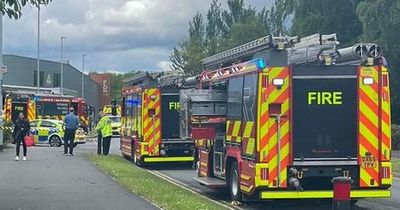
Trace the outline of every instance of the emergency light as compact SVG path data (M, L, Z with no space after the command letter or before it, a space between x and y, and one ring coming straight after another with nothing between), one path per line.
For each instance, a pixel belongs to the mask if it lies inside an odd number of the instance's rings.
M374 82L373 78L369 77L365 77L367 78L363 78L363 84L366 85L372 85Z
M284 79L278 78L277 79L273 79L273 83L272 81L273 85L274 85L278 87L280 87L284 85Z

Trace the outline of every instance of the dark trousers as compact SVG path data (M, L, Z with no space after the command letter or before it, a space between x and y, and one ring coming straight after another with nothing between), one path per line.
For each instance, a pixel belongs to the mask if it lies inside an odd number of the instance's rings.
M20 137L22 138L17 138L16 143L16 155L19 156L20 152L20 147L22 142L23 150L23 156L26 156L27 154L27 149L24 139L24 137Z
M102 137L101 133L98 133L97 139L98 137L97 142L97 154L99 155L103 152L101 151L102 149Z
M64 154L67 154L68 152L68 148L70 149L69 154L73 154L74 142L76 129L67 129L65 130L64 139Z
M107 136L109 137L103 137L103 153L104 155L108 155L109 153L110 146L111 136Z

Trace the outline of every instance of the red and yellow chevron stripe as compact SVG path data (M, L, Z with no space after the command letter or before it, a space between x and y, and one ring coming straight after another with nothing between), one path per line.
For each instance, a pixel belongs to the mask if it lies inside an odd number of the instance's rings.
M147 148L148 146L148 152L150 156L155 156L159 155L159 145L161 142L161 119L160 121L161 113L161 95L159 89L146 89L143 94L143 105L142 109L143 111L142 115L143 121L143 141L148 143Z
M358 93L359 99L358 103L359 133L358 131L359 151L360 177L360 187L371 187L379 185L379 168L378 164L379 156L379 115L379 84L379 72L377 67L371 66L359 68L359 84ZM364 84L364 78L373 78L373 84Z
M29 100L28 103L27 115L27 119L30 121L35 120L36 116L36 108L35 101L33 100Z
M84 126L88 126L89 125L89 121L88 116L80 115L82 116L79 116L80 121Z
M380 95L381 95L380 100L381 107L380 114L381 123L380 138L382 143L381 146L381 157L380 161L390 161L391 141L391 121L390 112L391 114L390 105L390 100L389 77L389 73L387 68L383 66L381 68L380 82L381 82L380 88L381 86Z
M248 121L242 123L242 147L242 154L243 154L248 157L255 157L255 126L253 121Z
M11 98L7 98L5 101L6 104L5 109L5 121L7 122L11 122L12 120L12 100Z
M242 138L241 137L241 130L242 122L240 121L232 121L228 120L226 124L226 141L230 142L239 143L240 143Z
M260 153L260 162L268 162L269 172L269 187L274 188L280 187L284 188L287 187L287 167L290 161L290 119L290 71L288 67L272 67L267 69L267 72L261 73L259 83L260 87L259 104L259 112L258 116L259 120L259 126L258 137L260 140L260 144L256 146ZM279 128L280 138L278 139L278 122L274 116L274 114L280 114L282 117L280 121L280 130ZM280 87L276 87L273 83L273 79L283 79L283 85ZM267 81L267 84L263 85L263 80ZM280 141L280 148L278 148L278 141Z

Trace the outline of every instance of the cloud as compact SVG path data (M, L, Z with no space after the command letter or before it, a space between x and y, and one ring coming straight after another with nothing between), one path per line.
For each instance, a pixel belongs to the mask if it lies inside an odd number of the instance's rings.
M47 59L60 60L60 36L66 36L65 45L65 59L70 60L71 64L77 67L81 67L81 56L84 51L87 55L86 69L101 71L113 70L117 71L146 70L164 69L169 67L168 55L176 44L187 35L188 22L198 11L205 13L209 7L211 0L85 0L69 0L67 1L54 1L41 9L41 57ZM27 7L23 11L23 16L19 21L4 19L4 49L5 53L36 57L37 8ZM265 1L255 0L248 0L255 5L266 4Z

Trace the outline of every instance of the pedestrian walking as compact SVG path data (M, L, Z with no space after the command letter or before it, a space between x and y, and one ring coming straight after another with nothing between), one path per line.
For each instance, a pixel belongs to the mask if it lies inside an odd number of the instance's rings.
M18 119L15 122L14 130L13 131L13 138L16 144L16 155L15 159L17 162L20 158L20 148L22 142L23 150L23 160L26 160L27 152L27 146L25 141L24 140L25 136L28 136L30 131L30 124L28 120L27 120L22 112L20 112L19 115Z
M100 155L102 154L102 137L101 130L97 130L96 128L98 134L97 137L97 154ZM97 121L97 125L99 124L100 120L103 116L103 113L101 109L98 112L99 116Z
M64 141L64 155L67 156L68 154L68 147L69 149L69 155L73 156L73 152L76 129L77 130L79 126L79 121L78 117L74 114L74 108L71 107L69 110L69 114L66 115L64 119L65 126Z
M110 144L112 136L112 130L111 121L109 117L109 114L106 114L102 117L101 118L96 127L97 132L101 133L103 142L102 147L103 145L103 153L104 155L108 155L109 154ZM99 142L98 144L100 144Z

